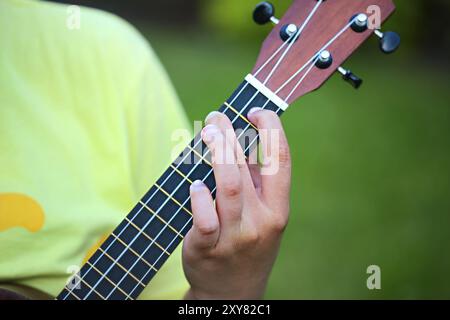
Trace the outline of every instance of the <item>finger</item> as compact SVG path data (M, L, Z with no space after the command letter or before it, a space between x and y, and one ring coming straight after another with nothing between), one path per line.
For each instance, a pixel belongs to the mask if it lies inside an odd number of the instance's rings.
M256 147L250 152L247 163L249 170L253 183L254 186L258 194L260 194L262 189L261 188L262 184L261 177L261 170L260 166L258 162L258 148Z
M233 148L234 156L239 167L244 167L245 161L245 156L241 146L238 142L233 126L230 120L227 116L220 112L214 111L209 114L206 119L206 124L210 124L215 125L219 128L227 140Z
M268 205L271 204L276 207L286 206L286 199L289 195L290 190L291 168L291 161L288 143L280 120L277 114L271 111L258 108L254 108L248 112L248 117L258 128L262 148L263 164L261 170L261 179L262 195Z
M193 182L190 188L191 205L193 216L193 225L186 238L188 245L195 250L201 250L214 248L219 238L220 228L218 217L210 191L202 181L198 180Z
M246 160L245 155L240 143L239 143L231 121L227 116L219 112L213 112L206 118L206 123L216 125L221 131L225 136L228 143L232 146L237 164L240 171L242 183L244 194L246 198L252 198L256 194L255 189L249 169L248 164ZM239 135L244 134L242 131Z
M209 123L202 131L202 138L212 155L212 163L217 190L216 203L222 230L225 234L230 227L238 225L243 205L241 177L240 171L236 162L235 154L232 146L227 140L218 126Z

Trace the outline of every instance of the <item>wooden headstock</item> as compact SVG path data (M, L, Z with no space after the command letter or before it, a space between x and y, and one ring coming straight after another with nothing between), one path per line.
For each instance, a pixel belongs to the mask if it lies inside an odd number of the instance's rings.
M283 99L287 98L286 102L291 103L300 97L320 87L335 71L374 31L370 26L365 32L355 32L349 25L350 21L358 14L363 13L367 15L370 23L371 18L379 18L380 23L384 21L396 10L392 0L293 0L292 4L283 17L271 32L264 42L252 74L261 82ZM314 63L315 58L323 48L331 53L333 60L332 66L325 69L320 69L314 66L308 68L307 62ZM280 36L280 31L285 25L295 24L300 30L304 27L296 41L284 42ZM379 13L379 17L372 17L374 5L379 9L375 13ZM280 62L280 58L289 46L289 50ZM274 58L274 55L284 43L284 46ZM296 75L297 71L303 67L303 71ZM293 79L286 85L285 83L288 79ZM295 86L302 79L301 85Z

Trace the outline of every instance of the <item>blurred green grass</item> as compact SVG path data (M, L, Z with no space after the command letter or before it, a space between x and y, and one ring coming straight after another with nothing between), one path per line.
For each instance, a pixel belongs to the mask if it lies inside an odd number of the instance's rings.
M387 57L376 53L369 56L365 50L347 63L366 81L360 91L356 91L335 76L317 92L307 96L291 106L283 119L293 154L293 178L291 219L271 278L266 297L277 299L363 299L450 298L450 281L447 274L450 269L450 181L450 98L448 73L423 64L422 60L407 57L405 53ZM145 28L145 34L149 39L169 73L191 120L201 120L224 101L252 67L258 50L256 46L226 41L196 32L161 32L156 28ZM366 286L366 268L373 264L380 265L382 274L382 290L369 291Z

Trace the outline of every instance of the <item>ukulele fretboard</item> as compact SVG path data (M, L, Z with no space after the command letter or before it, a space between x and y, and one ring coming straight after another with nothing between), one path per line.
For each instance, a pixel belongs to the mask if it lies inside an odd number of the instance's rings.
M196 180L202 180L212 192L215 198L215 181L211 163L210 153L198 134L137 204L57 297L61 300L108 299L124 300L137 298L142 291L180 243L192 226L192 216L189 191L190 184ZM254 127L247 118L248 111L255 106L274 111L280 115L287 105L254 78L249 75L219 110L231 120L239 138L239 142L247 156L257 143L257 134L246 134L251 128L255 132Z

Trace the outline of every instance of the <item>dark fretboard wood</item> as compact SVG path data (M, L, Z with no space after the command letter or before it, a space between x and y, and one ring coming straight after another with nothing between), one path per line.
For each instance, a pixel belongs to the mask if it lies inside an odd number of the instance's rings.
M76 276L72 279L71 284L77 286L73 290L68 284L57 298L62 300L105 299L134 299L138 296L179 244L190 229L192 224L192 216L189 195L189 188L191 183L196 180L203 180L215 196L215 183L209 152L198 134L188 146L163 174L82 268ZM254 107L260 107L277 112L280 116L282 112L278 106L245 80L219 110L230 118L235 130L244 132L254 128L247 119L247 112ZM244 150L249 149L249 145L255 139L241 138L240 142Z

